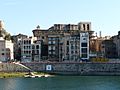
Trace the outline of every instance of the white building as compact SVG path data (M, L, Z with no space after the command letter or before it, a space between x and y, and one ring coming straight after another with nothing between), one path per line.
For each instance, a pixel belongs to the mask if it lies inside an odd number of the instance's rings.
M38 40L34 41L34 43L32 45L32 61L37 62L39 62L41 59L41 41L39 40Z
M13 43L11 41L7 41L6 39L5 43L6 47L6 55L7 59L11 59L9 60L14 59L13 56L13 52L14 54L13 50L14 52L13 47Z
M77 35L67 35L62 39L64 40L63 45L63 60L67 61L65 60L74 61L78 61L80 57L80 53L79 48L80 48L80 44L79 41L80 43L80 38L79 34Z
M0 61L8 61L12 59L14 59L13 56L13 43L10 41L4 40L3 37L0 37Z
M66 37L63 37L63 45L62 54L63 56L62 57L63 61L73 61L88 60L89 58L89 33L87 32L82 31L84 32L80 32L80 34L74 35L68 35L70 34L64 36Z
M87 59L88 61L89 57L89 33L87 32L81 32L80 35L80 58L83 59Z
M41 41L38 40L34 37L28 37L30 38L26 38L22 39L21 52L21 58L22 62L28 62L37 61L37 62L41 60Z

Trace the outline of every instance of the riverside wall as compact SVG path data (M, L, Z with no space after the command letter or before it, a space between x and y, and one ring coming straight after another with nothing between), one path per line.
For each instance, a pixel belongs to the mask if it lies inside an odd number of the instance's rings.
M13 63L0 63L0 72L28 72L29 70L29 69L22 65Z
M82 63L78 62L80 63L64 62L61 63L57 62L41 62L37 63L39 62L35 63L36 62L32 63L34 62L30 63L24 63L20 64L10 63L0 63L0 72L24 72L33 71L46 72L52 74L70 75L120 75L120 63L116 62L115 64L115 62L113 63L109 62L109 63Z
M55 63L51 62L53 63L47 62L42 62L40 63L23 63L24 65L28 67L32 70L34 71L38 71L45 72L53 74L60 74L65 75L63 74L67 75L65 74L74 75L120 75L120 63L74 63L68 62L70 63L65 62L63 63L53 62Z

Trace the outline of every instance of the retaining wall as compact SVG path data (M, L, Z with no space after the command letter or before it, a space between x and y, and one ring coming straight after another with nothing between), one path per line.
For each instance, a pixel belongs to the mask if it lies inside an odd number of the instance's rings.
M0 72L25 72L30 71L28 69L21 65L13 63L0 63Z
M69 63L71 62L67 63L61 63L55 62L57 63L53 62L55 63L46 62L43 62L39 63L21 63L24 65L21 65L13 63L0 63L0 72L25 72L30 70L25 68L27 67L29 68L33 71L38 71L50 73L55 74L63 74L67 75L65 74L76 75L120 75L120 63ZM26 67L23 66L25 65Z
M120 63L52 63L48 62L50 63L42 62L44 63L23 63L24 65L30 68L34 71L39 71L51 73L58 74L72 74L87 75L120 75Z

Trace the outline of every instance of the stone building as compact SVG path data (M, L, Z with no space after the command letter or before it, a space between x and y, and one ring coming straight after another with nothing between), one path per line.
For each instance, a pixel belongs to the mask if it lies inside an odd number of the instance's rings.
M120 57L120 31L117 33L119 34L112 37L113 41L116 45L116 51L119 59Z
M32 60L32 45L34 41L34 38L32 37L28 37L21 40L22 45L21 43L21 61L24 62L31 62Z
M55 61L59 61L59 37L60 39L59 35L55 34L57 35L50 35L49 33L48 38L48 56L49 60Z
M33 36L37 38L38 41L39 39L42 43L41 42L42 47L41 45L41 52L42 50L41 55L41 59L43 60L47 60L48 58L48 30L42 29L41 29L39 25L36 27L37 28L32 31L33 32Z
M43 43L39 40L35 40L33 44L32 45L32 51L31 49L32 57L32 61L37 62L41 61L41 43Z
M102 43L102 56L106 58L117 58L118 57L116 49L116 44L112 41L114 40L109 39L111 40L104 40Z
M39 25L36 27L37 28L32 31L33 32L33 36L37 38L37 40L42 40L44 44L47 44L48 42L48 30L42 29L41 29Z
M91 58L92 56L97 57L101 57L102 55L102 42L105 40L110 40L111 37L109 36L102 37L101 32L100 33L99 37L96 32L96 35L92 36L90 39L90 50Z
M7 32L6 31L4 27L4 25L3 21L0 21L0 61L9 61L13 59L14 59L13 56L14 55L13 52L13 43L11 41L11 37L9 33Z
M62 53L63 57L62 60L65 61L74 61L72 62L77 61L81 60L80 59L80 35L78 34L76 35L65 35L63 39L63 55Z
M17 35L13 35L12 37L12 41L14 44L14 59L17 61L27 62L36 61L40 61L41 57L41 41L36 39L35 37L28 37L27 35L19 34Z
M22 39L29 37L27 35L19 34L17 35L15 35L11 36L12 41L14 44L14 59L18 61L21 61L21 51Z
M36 38L37 36L37 40L41 40L43 43L41 47L43 47L45 44L48 50L48 53L46 53L46 58L47 56L49 60L56 61L63 61L67 59L75 61L77 61L78 58L88 59L89 55L88 56L89 48L89 39L93 32L91 29L91 22L81 22L77 24L55 24L48 29L44 30L39 28L41 27L39 26L37 26L37 29L33 30L33 34ZM86 47L82 47L80 44L82 44L82 33L88 34ZM41 49L41 57L43 57L42 53L47 50L43 50L45 49L44 47L42 51ZM68 41L69 42L72 42L70 43L69 44L68 46ZM69 55L68 53L69 50ZM81 48L83 49L80 49Z
M0 52L1 50L0 55L0 61L9 61L13 59L14 59L13 56L14 55L13 52L13 43L10 41L3 39L3 37L0 37Z

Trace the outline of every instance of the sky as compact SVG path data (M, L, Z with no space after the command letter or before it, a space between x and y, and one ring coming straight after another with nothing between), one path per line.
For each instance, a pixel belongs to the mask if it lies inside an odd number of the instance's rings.
M79 24L77 23L86 21L91 22L92 26L92 30L98 33L101 31L103 36L112 36L117 35L119 30L120 30L120 0L0 0L0 21L1 19L4 23L6 31L8 31L12 35L16 35L20 33L25 34L29 36L32 35L32 30L36 28L37 25L40 25L40 28L43 29L47 29L53 25L54 24Z

